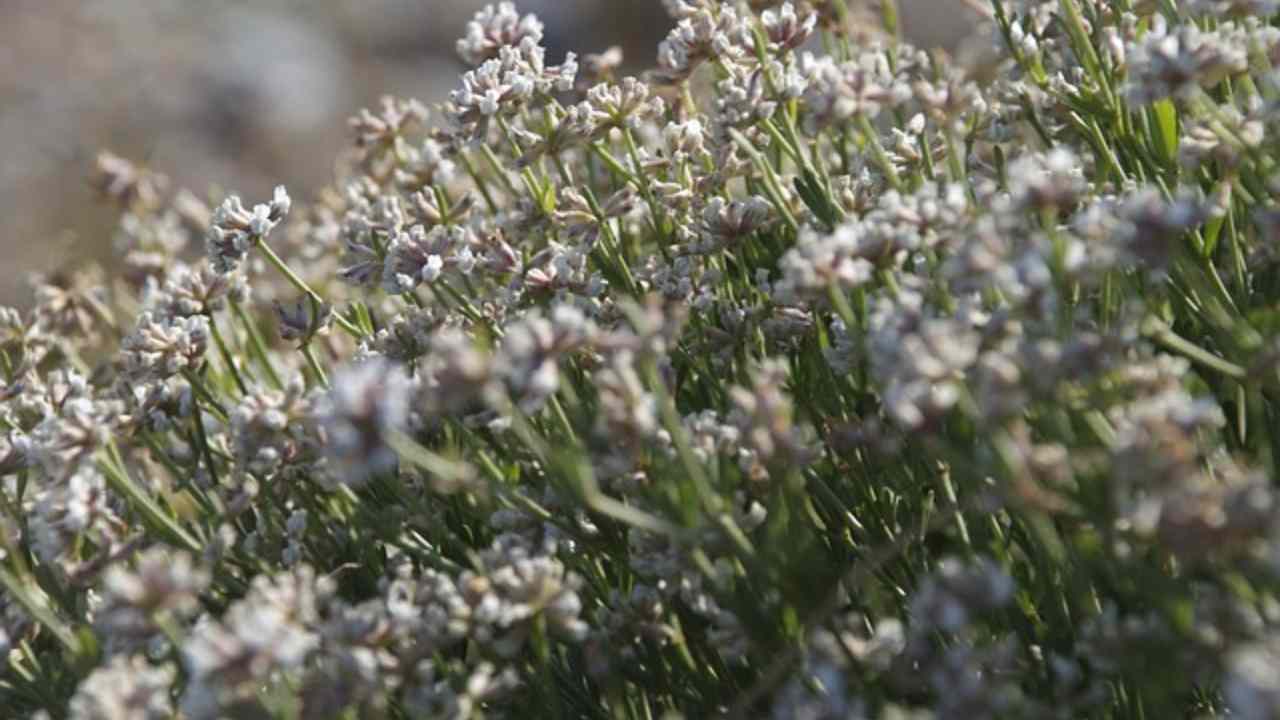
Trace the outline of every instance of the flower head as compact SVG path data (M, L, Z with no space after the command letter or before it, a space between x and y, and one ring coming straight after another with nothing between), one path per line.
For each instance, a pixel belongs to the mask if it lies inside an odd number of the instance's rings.
M223 273L229 273L241 264L255 243L264 241L268 234L285 219L291 209L291 200L283 186L276 186L270 203L256 205L250 210L246 209L237 195L231 195L214 211L211 223L205 237L207 254L214 268Z

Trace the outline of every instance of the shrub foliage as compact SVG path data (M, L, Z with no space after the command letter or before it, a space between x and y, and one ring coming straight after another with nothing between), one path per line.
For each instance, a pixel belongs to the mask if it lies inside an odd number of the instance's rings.
M539 21L504 2L478 13L456 47L468 70L441 105L391 97L354 117L336 181L303 206L282 187L260 205L173 189L161 174L104 152L93 181L119 213L116 269L73 268L37 279L33 308L0 310L0 702L6 714L90 719L527 717L1060 718L1280 717L1280 456L1280 227L1277 119L1280 4L1275 0L992 0L985 28L993 44L952 58L898 40L893 0L880 1L875 31L841 0L665 0L675 24L646 75L622 77L620 53L548 58Z

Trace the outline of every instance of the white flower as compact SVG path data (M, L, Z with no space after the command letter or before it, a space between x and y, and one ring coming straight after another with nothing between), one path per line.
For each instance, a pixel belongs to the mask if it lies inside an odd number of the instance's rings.
M334 463L339 482L358 485L375 475L393 471L398 463L398 456L387 442L389 433L405 431L408 422L411 380L399 366L382 359L376 358L340 369L332 378L332 387L319 416L328 438L326 449Z
M238 267L254 244L264 240L271 231L286 218L291 208L291 200L284 186L278 186L274 189L272 201L268 204L258 204L250 211L245 208L237 195L231 195L214 211L211 224L206 234L206 246L208 257L214 268L223 273L229 273Z
M496 5L487 5L467 23L465 37L456 41L457 54L468 64L475 67L496 56L502 47L519 45L526 37L539 43L543 36L543 25L533 14L520 16L512 2L501 2Z

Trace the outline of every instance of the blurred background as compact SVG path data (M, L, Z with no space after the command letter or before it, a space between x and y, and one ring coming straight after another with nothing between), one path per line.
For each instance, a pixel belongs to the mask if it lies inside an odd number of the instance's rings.
M97 203L86 181L99 149L108 149L167 174L174 185L203 195L212 188L240 193L249 201L266 198L274 184L285 184L300 202L331 179L336 152L347 142L346 118L386 94L417 98L430 105L445 98L462 69L452 50L467 21L484 0L0 0L0 304L26 304L28 274L91 258L109 260L114 213ZM629 65L637 70L654 64L657 44L672 25L659 0L520 0L519 9L537 13L545 24L549 61L558 63L566 51L596 52L621 44ZM970 30L975 17L963 0L899 0L906 36L921 45L954 47Z

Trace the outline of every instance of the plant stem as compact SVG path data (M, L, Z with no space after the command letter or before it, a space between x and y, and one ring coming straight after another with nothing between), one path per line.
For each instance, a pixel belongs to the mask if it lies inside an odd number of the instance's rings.
M308 366L316 378L318 383L325 388L329 388L329 382L326 374L317 359L311 341L302 345L301 350L307 362Z
M269 261L290 283L297 290L305 295L316 305L324 305L324 300L277 255L265 241L260 240L257 244ZM356 340L363 338L363 332L335 310L333 314L334 321Z
M227 367L241 395L248 395L248 390L243 378L240 373L218 327L216 320L211 314L208 317L211 334L214 339L224 363Z
M255 357L270 383L276 390L283 390L284 386L269 357L266 346L256 325L237 301L231 300L230 307L244 328L249 340L250 351Z
M171 542L193 553L198 553L202 548L201 543L167 513L131 478L115 444L112 440L107 446L107 453L98 461L98 466L112 487L127 498L135 509L152 528L165 537Z

